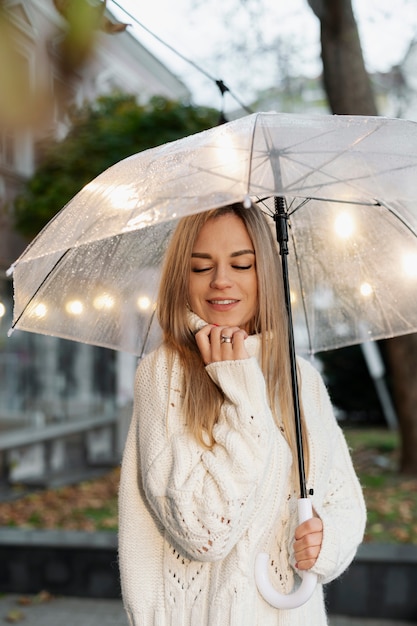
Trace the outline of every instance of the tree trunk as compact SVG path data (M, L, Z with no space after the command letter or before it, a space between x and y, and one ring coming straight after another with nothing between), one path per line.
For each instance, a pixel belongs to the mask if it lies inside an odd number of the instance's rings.
M324 86L332 112L336 114L377 115L377 111L370 80L365 68L359 35L350 0L308 0L311 7L320 21L321 27L321 38Z
M390 339L385 342L385 352L389 363L390 377L395 404L398 416L401 441L400 473L417 475L417 334L410 334Z
M324 85L332 112L336 114L377 115L377 110L369 76L366 71L358 32L352 8L351 0L308 0L309 4L321 23L321 38ZM390 371L394 401L398 417L401 439L400 472L417 475L417 334L397 337L386 341L386 354Z

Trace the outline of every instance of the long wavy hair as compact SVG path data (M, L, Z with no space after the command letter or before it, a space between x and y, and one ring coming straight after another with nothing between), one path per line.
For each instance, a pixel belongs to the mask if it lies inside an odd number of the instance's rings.
M165 343L173 357L178 356L184 372L184 407L186 422L190 431L201 445L211 447L214 443L212 434L224 397L222 392L207 373L188 320L189 284L192 252L196 238L207 221L229 213L236 215L244 224L254 247L258 288L258 309L249 329L249 334L259 334L261 342L261 367L265 378L270 404L277 426L281 427L296 459L296 442L290 366L288 352L288 319L285 304L281 265L277 246L266 218L258 207L244 208L241 203L198 213L181 219L172 237L165 256L159 291L157 312ZM308 447L306 446L305 459L308 467ZM301 426L305 432L304 418ZM304 442L308 442L304 432Z

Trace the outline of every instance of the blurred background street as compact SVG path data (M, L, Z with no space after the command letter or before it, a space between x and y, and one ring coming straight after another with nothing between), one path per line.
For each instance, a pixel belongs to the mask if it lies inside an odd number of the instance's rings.
M15 623L23 622L27 626L56 626L61 623L67 626L129 626L120 600L105 600L70 598L54 598L41 602L29 597L24 598L13 595L0 598L0 621ZM411 622L406 622L330 616L329 621L329 626L405 626ZM33 604L24 604L31 601Z
M157 0L144 6L134 0L0 0L0 623L24 623L28 626L127 626L119 595L116 548L119 465L131 413L137 355L17 330L9 336L13 315L12 265L37 234L81 188L114 163L137 152L200 131L251 112L270 110L299 114L379 115L417 120L417 14L415 0L368 0L297 1L272 5L268 0L180 0ZM336 614L330 617L330 626L403 626L417 623L417 384L417 334L412 334L316 354L312 362L322 372L364 489L368 512L365 545L351 571L328 592ZM147 288L134 301L139 327L154 304L155 275L151 271ZM82 292L69 296L64 310L69 319L87 314ZM110 294L101 291L90 305L104 316L116 304ZM410 293L417 288L417 256L407 267ZM38 321L50 314L46 305L39 305L31 312ZM315 307L324 308L330 294L318 289ZM75 591L80 582L93 591L80 599ZM36 582L38 576L49 582L48 587ZM64 585L75 590L60 596ZM392 621L374 618L384 612Z

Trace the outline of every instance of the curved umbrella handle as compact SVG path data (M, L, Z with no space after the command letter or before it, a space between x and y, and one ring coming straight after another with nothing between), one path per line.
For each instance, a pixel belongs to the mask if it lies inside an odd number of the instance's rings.
M308 571L299 572L302 578L301 586L294 592L286 595L279 592L274 588L269 579L268 574L268 569L269 555L266 553L259 553L256 558L255 563L255 579L259 592L267 602L275 608L284 609L290 609L298 607L305 603L311 596L317 584L317 575ZM307 498L300 498L298 501L298 513L299 523L302 523L312 517L312 506L311 501Z

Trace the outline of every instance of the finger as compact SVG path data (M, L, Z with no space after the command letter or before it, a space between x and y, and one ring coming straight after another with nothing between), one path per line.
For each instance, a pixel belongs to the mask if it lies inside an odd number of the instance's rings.
M213 362L227 360L231 360L233 357L233 328L225 326L220 326L211 328L210 339Z
M298 568L303 570L310 569L316 561L319 555L321 549L323 534L322 532L315 532L304 536L300 539L294 542L294 555Z
M226 327L214 328L211 334L212 338L212 344L214 356L218 356L218 360L236 360L244 358L248 358L248 354L244 345L244 341L248 336L246 331L238 327ZM217 350L217 346L219 347L219 351Z
M294 553L297 555L302 554L306 550L308 551L310 548L321 547L323 536L323 530L317 530L319 531L309 533L294 541L293 548L294 546Z
M237 327L231 327L208 324L195 334L196 341L204 362L207 365L214 362L233 359L233 334L234 330L241 330ZM223 339L226 337L226 341Z
M237 326L220 326L212 328L212 335L217 336L220 340L224 337L234 339L236 334L242 335L245 340L248 335L246 331Z
M295 539L297 540L311 533L323 531L323 524L321 519L317 517L312 517L301 524L296 528L295 533Z
M204 363L206 365L213 362L211 340L211 332L214 326L210 325L206 325L195 334L195 339Z
M318 559L312 559L304 561L297 563L296 568L300 571L307 571L312 569L316 563Z
M321 547L320 545L316 546L312 546L298 553L295 553L295 557L296 565L298 569L303 570L311 569L315 564L320 553Z
M237 360L250 358L248 353L245 346L245 340L248 336L247 332L241 329L237 329L233 334L232 342L233 352L233 358Z

